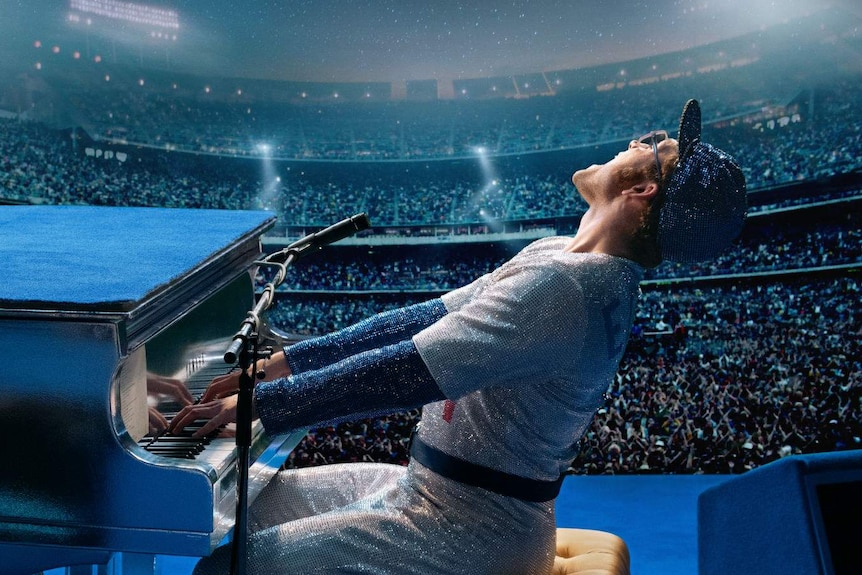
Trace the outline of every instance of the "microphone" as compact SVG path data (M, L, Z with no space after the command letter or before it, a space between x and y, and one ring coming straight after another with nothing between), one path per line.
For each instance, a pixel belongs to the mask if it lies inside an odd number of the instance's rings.
M293 252L298 256L308 251L314 251L332 243L336 242L353 235L370 227L370 221L365 213L361 213L345 219L324 229L306 236L289 245L285 251L289 253Z

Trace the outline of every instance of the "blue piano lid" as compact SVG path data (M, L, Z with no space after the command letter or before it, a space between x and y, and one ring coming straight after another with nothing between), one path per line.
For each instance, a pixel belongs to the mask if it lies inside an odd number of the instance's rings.
M85 305L138 301L153 290L180 276L258 228L260 233L272 224L273 214L261 211L206 210L130 207L56 206L2 206L0 210L0 260L4 277L0 283L0 309L4 302L43 302L47 304Z

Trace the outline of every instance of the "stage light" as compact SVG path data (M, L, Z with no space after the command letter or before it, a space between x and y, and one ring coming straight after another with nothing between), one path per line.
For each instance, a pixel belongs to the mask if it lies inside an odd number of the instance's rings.
M487 210L481 207L478 211L478 215L482 221L486 226L488 231L492 233L502 233L505 229L504 225Z

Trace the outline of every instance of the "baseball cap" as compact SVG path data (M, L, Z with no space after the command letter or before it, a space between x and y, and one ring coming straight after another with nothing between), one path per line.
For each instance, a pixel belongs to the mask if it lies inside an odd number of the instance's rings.
M741 233L747 211L746 185L744 176L735 159L729 154L701 140L701 113L699 103L693 99L687 102L681 115L678 138L680 155L677 166L667 183L659 215L658 241L662 258L673 262L690 263L712 259L727 250Z

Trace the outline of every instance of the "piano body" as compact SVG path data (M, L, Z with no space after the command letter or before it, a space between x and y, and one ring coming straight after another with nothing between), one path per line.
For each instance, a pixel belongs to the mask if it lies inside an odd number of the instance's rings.
M0 208L0 253L5 277L0 284L0 539L0 573L27 574L69 565L129 564L127 571L152 572L154 555L207 556L233 527L236 501L236 450L234 438L220 436L202 443L185 438L147 435L151 408L169 418L178 408L174 399L148 390L147 379L154 374L180 379L198 396L214 376L232 369L221 358L254 301L253 262L260 257L260 237L275 221L268 212L54 206L11 206ZM269 437L255 421L250 460L249 503L268 482L304 434Z

